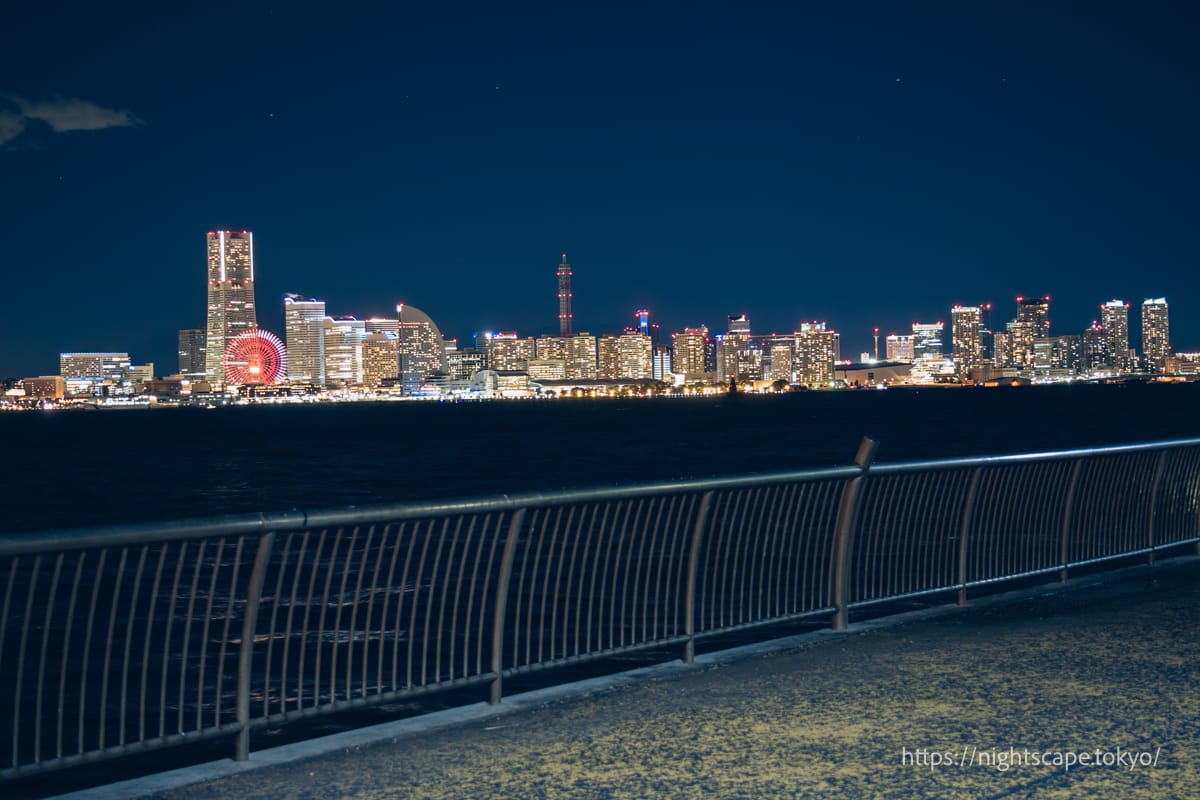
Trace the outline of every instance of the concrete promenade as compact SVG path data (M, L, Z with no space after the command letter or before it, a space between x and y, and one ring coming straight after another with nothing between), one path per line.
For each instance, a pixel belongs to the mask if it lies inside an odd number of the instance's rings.
M161 792L157 798L356 798L759 798L764 797L1183 798L1200 796L1200 560L1191 559L1089 579L1065 591L1056 584L983 602L960 612L919 612L898 623L886 620L856 627L846 634L820 633L788 640L781 650L718 657L690 670L676 666L646 669L635 679L598 680L587 694L552 692L511 703L502 715L484 706L461 710L440 721L390 723L373 732L384 739L370 745L362 732L336 741L337 751L273 765L265 751L231 774ZM1121 760L1119 764L1060 766L1031 763L1036 759Z

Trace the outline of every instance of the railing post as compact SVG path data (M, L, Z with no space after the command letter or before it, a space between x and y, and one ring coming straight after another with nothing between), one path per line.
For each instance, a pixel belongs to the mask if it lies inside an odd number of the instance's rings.
M264 581L273 548L274 531L268 531L260 538L248 587L238 665L236 710L239 729L236 745L235 761L244 761L249 759L250 709L250 691L253 662L253 649Z
M962 521L960 528L958 560L958 577L959 589L956 603L960 606L966 605L967 561L967 552L970 527L982 467L976 467L973 471L965 504Z
M1149 548L1148 563L1152 567L1155 563L1156 531L1157 506L1158 496L1165 465L1167 449L1161 451L1157 462L1153 482L1153 486L1150 501L1150 514L1148 530L1148 544Z
M495 676L491 684L488 704L493 705L500 705L502 694L503 638L507 599L516 544L522 527L526 509L522 507L516 510L511 519L505 542L495 596L493 628L492 655L491 669Z
M1077 458L1074 463L1067 491L1061 527L1060 542L1060 582L1065 583L1068 578L1069 544L1069 532L1079 476L1082 464L1082 458Z
M693 528L689 554L685 602L685 633L687 637L683 658L684 663L690 665L694 663L695 638L695 601L698 565L701 542L706 531L714 492L710 490L703 494L700 506Z
M865 436L860 444L854 463L860 470L860 474L847 480L843 490L835 529L832 598L832 604L835 610L832 625L833 631L844 631L848 624L848 591L849 545L857 515L860 486L874 458L878 445L877 441Z

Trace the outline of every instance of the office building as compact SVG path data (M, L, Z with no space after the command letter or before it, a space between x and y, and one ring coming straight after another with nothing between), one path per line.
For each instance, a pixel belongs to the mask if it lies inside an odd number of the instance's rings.
M1031 324L1033 329L1029 339L1049 338L1050 334L1049 304L1050 296L1030 297L1017 296L1016 300L1017 308L1017 322Z
M285 336L288 358L289 382L325 387L326 382L326 360L325 356L326 336L326 305L324 301L313 299L303 299L301 295L289 294L284 296Z
M1143 303L1141 312L1142 332L1142 354L1149 369L1160 372L1165 371L1166 360L1170 352L1168 305L1164 297L1155 299L1146 299Z
M649 336L638 332L627 331L618 338L617 348L618 372L617 377L624 379L643 380L653 379L653 346Z
M562 253L562 260L557 270L558 300L559 311L558 316L560 337L569 337L572 333L572 295L571 284L572 272L565 253Z
M489 364L489 369L501 372L525 371L529 361L537 359L537 340L532 337L521 338L514 332L497 332L488 334L486 339Z
M224 359L227 344L239 334L253 330L257 327L254 292L255 277L252 233L247 231L235 232L225 230L207 233L207 261L208 295L206 337L206 359L205 376L211 382L224 383Z
M471 348L465 348L447 353L447 371L451 380L460 381L469 381L475 373L489 368L488 352Z
M351 317L334 318L324 317L323 322L324 344L324 372L326 385L341 388L363 384L364 378L363 343L366 335L364 322Z
M943 339L944 323L939 322L931 324L912 323L913 352L915 360L939 360L943 358Z
M119 383L125 378L132 362L128 353L113 353L60 353L60 376L66 380Z
M178 334L178 373L187 377L195 379L204 378L205 370L206 341L207 337L206 331L202 329L181 329Z
M1131 370L1133 365L1129 350L1128 310L1129 304L1115 298L1101 306L1101 328L1104 332L1105 344L1109 360L1108 367L1117 372L1126 372Z
M611 335L602 335L598 341L597 374L598 379L616 379L620 377L620 361L618 337Z
M541 336L536 341L535 351L537 360L554 360L565 361L568 347L569 338L556 337L550 336Z
M655 380L667 382L671 381L673 372L672 355L672 348L666 345L656 344L653 347L653 377Z

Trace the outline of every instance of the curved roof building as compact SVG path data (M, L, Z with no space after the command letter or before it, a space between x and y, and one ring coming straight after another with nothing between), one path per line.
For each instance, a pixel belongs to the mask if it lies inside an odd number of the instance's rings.
M397 304L399 367L402 390L405 394L415 394L426 377L434 373L446 371L445 348L441 331L429 315L414 306L403 304Z

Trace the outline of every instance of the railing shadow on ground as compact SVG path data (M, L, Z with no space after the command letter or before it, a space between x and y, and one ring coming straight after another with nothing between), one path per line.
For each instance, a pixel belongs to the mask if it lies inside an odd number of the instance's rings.
M966 598L1017 581L1043 580L1194 546L1200 541L1200 438L1061 452L874 465L874 443L865 439L852 467L426 504L390 505L0 536L0 688L12 710L0 724L0 781L202 741L230 741L235 758L248 757L252 734L366 709L415 703L432 694L501 700L506 684L575 679L583 670L632 657L692 661L697 647L775 636L786 625L847 625L849 617L924 599Z

